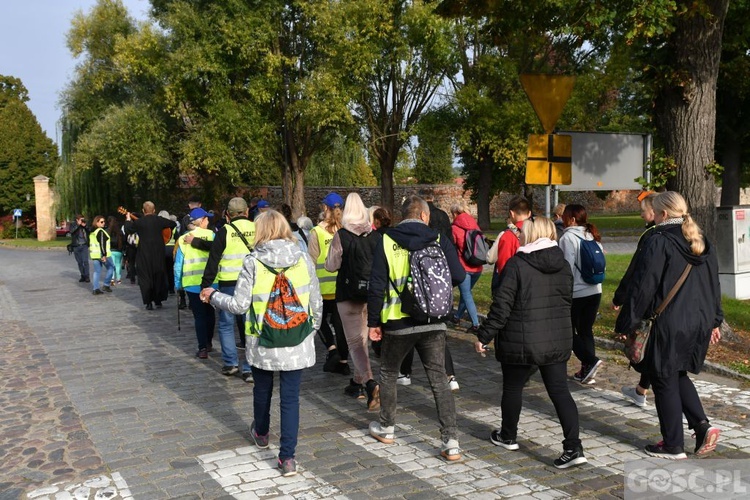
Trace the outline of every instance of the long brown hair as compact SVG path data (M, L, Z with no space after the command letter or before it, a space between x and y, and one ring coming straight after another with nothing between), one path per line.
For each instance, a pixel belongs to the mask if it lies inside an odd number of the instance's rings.
M592 234L595 241L600 242L601 240L601 236L596 226L588 221L586 209L582 205L576 204L570 204L565 207L562 217L564 226L567 227L576 225L580 226L584 226L586 231Z

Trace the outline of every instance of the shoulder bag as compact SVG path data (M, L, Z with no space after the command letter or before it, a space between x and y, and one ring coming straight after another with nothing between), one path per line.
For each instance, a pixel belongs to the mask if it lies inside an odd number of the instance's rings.
M628 335L624 342L624 352L632 365L638 364L643 361L650 337L654 321L665 309L677 293L685 281L692 268L692 264L688 264L675 285L672 288L661 304L656 308L653 315L649 318L642 320L634 332Z

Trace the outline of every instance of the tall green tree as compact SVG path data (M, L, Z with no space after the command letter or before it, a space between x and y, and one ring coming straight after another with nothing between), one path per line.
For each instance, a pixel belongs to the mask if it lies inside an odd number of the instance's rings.
M40 175L51 177L57 167L59 160L56 145L43 131L38 121L26 104L29 99L27 90L20 79L10 76L0 75L0 187L0 213L5 214L18 207L27 213L34 205L33 197L34 187L33 177Z
M418 139L418 144L415 155L414 174L420 184L438 184L451 182L454 176L453 171L453 126L456 122L455 115L451 109L442 108L429 111L421 117L416 128L416 135Z
M412 135L421 115L436 103L436 95L446 76L455 74L458 70L455 46L452 42L449 23L435 14L431 4L422 0L409 1L399 0L345 0L334 4L339 23L345 26L345 35L334 48L345 56L343 64L350 82L360 89L355 99L357 117L366 137L369 152L380 168L383 206L393 209L393 175L400 152Z

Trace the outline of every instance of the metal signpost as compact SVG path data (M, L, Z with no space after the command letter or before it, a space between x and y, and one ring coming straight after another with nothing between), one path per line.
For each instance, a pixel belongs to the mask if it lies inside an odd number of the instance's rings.
M15 239L17 239L18 229L19 224L21 216L22 216L22 210L20 209L14 209L13 211L13 215L15 226Z

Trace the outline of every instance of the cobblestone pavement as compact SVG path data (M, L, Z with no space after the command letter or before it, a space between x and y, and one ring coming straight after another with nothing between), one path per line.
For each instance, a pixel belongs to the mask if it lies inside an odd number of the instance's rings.
M215 498L503 498L622 498L624 464L643 459L642 446L660 439L652 400L644 410L624 401L618 386L636 383L636 375L614 359L607 361L594 386L570 385L579 408L582 438L589 464L560 472L551 463L561 452L561 431L538 375L533 377L525 393L519 435L520 451L510 452L491 444L487 437L500 421L500 368L491 355L483 359L474 352L468 335L454 330L449 337L461 389L455 392L463 460L449 464L438 457L439 436L434 404L423 370L416 366L412 386L399 387L399 411L395 445L384 445L367 436L366 428L377 414L367 412L364 400L353 400L342 394L349 377L322 372L322 362L305 373L301 395L301 425L297 455L301 474L283 479L275 468L278 439L278 404L273 407L270 450L258 450L248 439L252 386L235 377L222 377L218 343L207 362L194 357L196 344L190 315L183 311L178 331L176 301L171 297L162 310L144 311L136 285L122 284L111 294L92 296L90 288L78 283L75 262L65 251L32 252L0 248L0 318L4 332L0 340L0 499ZM709 411L718 406L733 409L712 421L724 430L715 457L750 458L750 436L745 418L750 404L750 394L738 381L701 374L697 384ZM686 448L691 452L693 442L686 427Z

